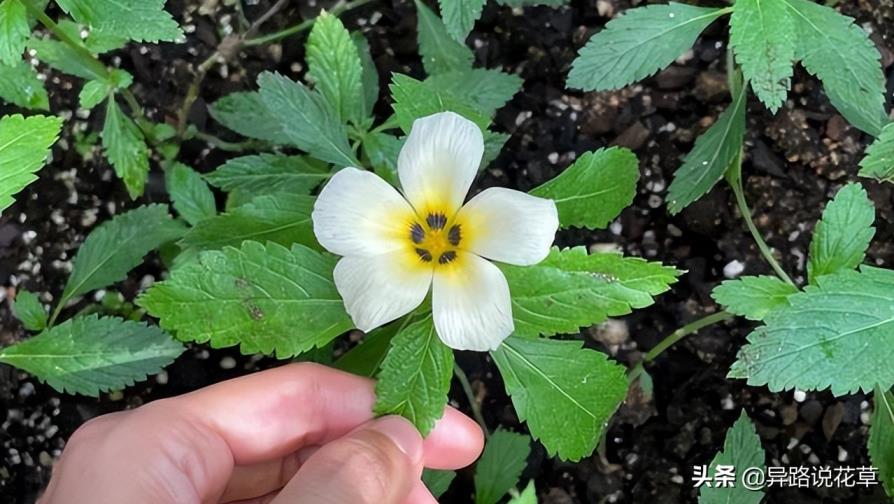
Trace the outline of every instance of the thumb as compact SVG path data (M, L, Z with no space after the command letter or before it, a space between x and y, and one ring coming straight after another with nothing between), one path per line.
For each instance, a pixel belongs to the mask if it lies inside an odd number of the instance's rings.
M341 438L324 445L308 458L297 473L270 504L281 504L299 502L311 504L349 503L366 504L400 504L404 502L415 482L421 475L423 464L423 440L414 426L402 417L391 416L373 420Z

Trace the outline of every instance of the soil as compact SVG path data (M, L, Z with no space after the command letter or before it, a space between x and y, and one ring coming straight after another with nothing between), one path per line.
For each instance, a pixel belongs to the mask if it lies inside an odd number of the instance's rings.
M717 309L708 293L722 279L739 274L770 274L724 187L719 187L677 216L668 215L663 200L673 173L699 133L713 121L728 102L724 73L726 25L717 21L687 54L655 77L622 91L601 93L568 92L563 82L578 48L611 17L641 1L575 0L567 7L514 9L489 2L469 41L479 66L504 68L525 78L524 89L497 115L496 127L513 135L478 186L503 185L526 190L553 177L583 152L609 145L629 146L639 156L642 175L636 200L607 231L562 231L559 243L619 248L628 254L675 265L688 273L653 306L582 333L579 338L630 366L673 329ZM576 464L554 460L536 443L523 479L535 478L541 503L559 504L592 502L671 503L697 502L691 478L693 465L708 463L722 445L724 434L744 407L754 421L771 465L870 466L865 449L871 400L862 394L835 398L827 391L796 397L792 392L776 393L724 377L752 324L740 319L704 330L672 348L647 369L654 381L653 397L631 396L612 421L602 451ZM51 163L0 220L0 346L27 337L3 301L22 287L39 293L48 304L61 292L77 248L92 228L122 210L149 201L165 201L162 176L154 170L145 197L133 203L101 156L82 156L73 148L78 137L101 129L102 114L77 112L78 80L47 71L52 110L70 119ZM827 199L845 182L856 180L857 163L869 139L834 113L816 81L799 68L787 103L775 117L754 100L749 103L745 188L757 225L787 271L802 283L811 231ZM49 477L51 464L73 431L90 418L278 364L273 359L239 355L237 351L193 347L163 373L132 388L95 399L61 395L27 375L0 364L0 502L32 502ZM167 7L188 30L187 44L131 45L108 59L135 74L134 90L153 120L174 123L182 94L193 77L192 68L210 54L220 39L220 27L237 26L237 12L217 0L170 0ZM384 83L392 71L423 75L415 43L415 9L409 0L380 0L342 16L348 27L365 33ZM211 71L189 118L200 130L238 141L209 118L205 105L233 91L250 89L258 72L272 68L294 78L303 73L303 39L299 36L274 45L243 51L239 61ZM466 353L457 356L482 398L487 423L524 432L487 355ZM842 10L872 32L893 91L894 9L891 0L839 1ZM894 258L892 187L861 180L878 208L875 237L867 262L890 267ZM886 502L879 486L866 489L772 489L766 503ZM206 173L232 155L195 140L183 145L180 159ZM129 300L163 273L160 262L153 257L114 289ZM273 18L264 31L290 25L332 3L297 1ZM462 471L443 502L469 502L472 488L471 471ZM245 15L253 20L273 4L270 0L246 2ZM453 404L467 410L467 402L457 386L451 394ZM383 99L376 112L383 119L390 110Z

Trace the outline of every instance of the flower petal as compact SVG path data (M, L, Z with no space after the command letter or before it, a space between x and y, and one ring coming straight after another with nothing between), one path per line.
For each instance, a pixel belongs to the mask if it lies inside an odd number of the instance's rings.
M474 123L453 112L442 112L416 120L398 158L398 173L404 193L419 215L424 217L427 213L448 210L451 214L460 208L477 173L484 153L484 142L480 128Z
M347 311L357 328L364 331L369 331L405 315L421 304L428 292L432 279L432 268L406 267L406 251L398 251L371 257L344 257L337 264L334 270L334 280L338 291L342 297Z
M322 246L334 254L345 256L352 255L371 256L393 251L406 246L411 226L415 219L415 215L411 207L395 188L373 173L352 168L344 168L333 176L322 190L315 203L312 215L315 235Z
M548 255L559 225L557 208L553 200L536 197L519 191L503 188L490 188L473 197L460 211L456 220L461 226L463 234L462 248L492 260L523 266L535 264L543 260Z
M454 349L482 351L495 350L514 329L509 288L505 276L494 264L471 253L463 253L449 266L437 268L434 275L432 300L434 322L438 335L444 343Z

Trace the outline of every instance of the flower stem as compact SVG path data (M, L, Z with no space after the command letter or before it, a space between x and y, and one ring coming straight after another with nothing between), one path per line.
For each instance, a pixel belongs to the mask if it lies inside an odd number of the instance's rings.
M629 381L632 382L644 371L644 365L653 361L665 351L672 346L686 337L697 332L706 327L731 319L734 315L724 311L720 311L691 322L676 330L667 336L648 352L644 356L642 361L637 364L629 373Z
M739 210L748 229L762 254L779 278L791 285L795 287L795 284L778 262L774 256L770 248L764 240L753 221L750 208L745 200L741 174L741 152L730 168L726 178L734 193Z
M307 30L312 26L317 18L311 18L276 32L269 34L247 39L242 44L248 47L262 45L280 40ZM346 1L342 0L332 9L331 14L337 16L345 12L365 5L374 0L358 0Z
M468 378L466 374L458 364L454 363L454 374L460 383L470 405L474 417L481 427L484 433L486 439L490 434L475 395Z

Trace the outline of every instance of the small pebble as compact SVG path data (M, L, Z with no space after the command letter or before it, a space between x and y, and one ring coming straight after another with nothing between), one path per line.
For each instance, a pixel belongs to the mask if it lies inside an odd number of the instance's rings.
M838 454L837 459L839 462L843 462L847 460L848 456L848 453L843 447L839 446L838 449Z
M804 402L806 398L806 392L796 389L794 392L793 396L795 401L801 403L799 402Z
M161 385L164 385L168 383L169 377L167 372L163 370L157 374L156 377L156 382Z
M737 260L733 260L724 266L723 273L726 278L731 279L736 278L744 272L745 266L743 263Z
M229 370L236 367L236 361L233 357L227 356L221 359L220 363L220 367L225 370Z

